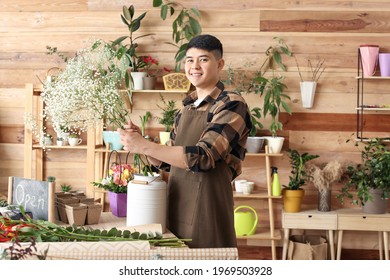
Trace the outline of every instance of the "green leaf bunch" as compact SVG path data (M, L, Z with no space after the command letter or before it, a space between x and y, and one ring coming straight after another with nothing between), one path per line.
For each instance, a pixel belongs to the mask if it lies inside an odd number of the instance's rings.
M202 29L199 21L201 18L201 13L197 8L193 7L189 9L174 1L164 0L153 0L153 7L160 7L160 15L161 19L166 20L167 18L172 16L180 9L178 13L176 18L172 21L172 37L173 43L169 43L179 48L178 49L175 55L175 59L176 63L175 67L175 71L180 72L181 66L181 62L185 56L185 51L187 47L188 43L192 38L197 36L202 33Z
M289 190L297 190L301 188L301 186L305 184L307 179L308 179L308 175L304 169L304 165L308 162L314 159L319 157L319 155L312 155L306 152L301 154L296 150L294 149L289 149L288 151L290 166L291 164L291 174L289 177L289 182L288 186L284 185L282 186Z

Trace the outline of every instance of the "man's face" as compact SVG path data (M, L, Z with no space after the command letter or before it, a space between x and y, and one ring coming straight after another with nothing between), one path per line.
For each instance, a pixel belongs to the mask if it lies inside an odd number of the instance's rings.
M223 67L224 63L223 59L216 59L213 53L209 52L205 50L194 48L190 48L187 52L185 60L185 72L187 77L193 85L197 88L204 88L204 89L215 86L219 79L219 74Z

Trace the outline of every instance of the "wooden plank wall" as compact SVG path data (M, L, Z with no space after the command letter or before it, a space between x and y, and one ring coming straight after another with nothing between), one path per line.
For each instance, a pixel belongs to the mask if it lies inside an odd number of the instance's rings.
M355 78L357 71L357 49L360 44L379 44L381 52L390 52L390 2L386 0L321 1L315 0L290 1L284 0L265 1L257 0L225 1L185 0L179 2L188 7L197 6L201 11L203 32L216 35L223 42L227 67L246 69L244 65L248 62L255 64L245 70L254 71L264 58L264 52L275 36L283 38L293 51L301 68L305 70L306 58L325 58L326 70L319 81L314 107L310 109L302 109L299 90L299 76L294 58L285 60L289 71L285 74L293 112L292 117L284 113L281 117L285 128L282 133L286 138L285 149L289 147L321 155L317 162L326 162L336 158L343 161L360 159L356 147L346 142L355 130L355 114L357 83ZM112 40L128 33L120 18L122 5L135 4L137 14L148 11L139 34L154 33L154 35L140 40L141 54L151 54L159 59L161 67L173 67L175 48L165 43L171 40L171 20L163 21L159 18L159 10L152 7L152 0L116 1L88 0L1 0L0 8L0 193L6 192L7 176L21 176L23 172L23 131L24 83L39 84L45 77L50 68L64 66L59 58L46 54L46 45L55 46L70 56L92 37ZM75 154L67 155L51 153L46 169L46 174L55 173L60 182L70 182L81 190L86 182L76 179L85 168L85 161ZM255 181L258 189L263 188L265 173L262 160L249 158L245 162L243 178ZM138 115L150 109L155 117L160 113L155 103L160 101L158 95L148 94L146 98L135 96L134 120L138 121ZM365 88L372 103L389 104L389 88L383 81L373 83ZM366 129L375 135L390 136L389 116L372 115L366 124ZM284 156L272 163L279 167L282 184L287 183L289 173L288 158ZM303 208L311 208L316 206L316 189L308 185ZM249 201L241 201L237 204L251 204L263 213L261 225L267 224L266 206ZM258 96L244 95L250 105L262 104ZM149 125L152 130L161 129L155 120ZM334 199L334 207L340 207L338 201ZM279 214L281 207L280 201L276 206ZM280 228L280 213L276 224ZM67 171L60 171L59 166L65 167ZM341 186L335 185L335 192ZM176 96L177 101L182 97Z

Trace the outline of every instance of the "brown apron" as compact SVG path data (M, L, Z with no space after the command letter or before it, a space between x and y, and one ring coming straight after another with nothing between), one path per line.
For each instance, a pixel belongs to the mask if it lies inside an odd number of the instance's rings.
M193 240L187 243L190 248L196 248L236 247L236 238L234 228L234 209L232 189L231 185L232 175L226 162L222 161L217 163L215 168L206 172L194 172L179 168L171 167L169 178L169 219L168 224L171 232L180 238L190 238ZM175 140L175 145L180 146L195 146L199 140L202 133L206 127L207 123L207 115L211 105L210 103L208 109L204 111L198 111L194 109L189 110L185 109L180 119Z

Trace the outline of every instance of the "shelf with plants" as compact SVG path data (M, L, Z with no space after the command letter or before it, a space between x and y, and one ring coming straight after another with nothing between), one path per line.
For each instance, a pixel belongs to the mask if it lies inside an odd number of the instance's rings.
M365 92L365 88L370 86L370 84L375 83L386 83L386 85L390 81L390 77L380 76L372 76L364 75L363 68L363 63L361 53L359 48L358 55L358 75L356 76L357 84L357 104L355 108L356 112L356 141L367 142L373 138L377 135L368 137L368 135L364 130L364 126L368 120L364 116L369 114L382 115L389 115L390 113L390 94L388 99L389 101L387 104L367 104L365 99L369 93ZM390 135L386 137L380 137L385 142L390 142ZM387 91L383 91L384 95Z
M265 160L266 175L266 191L254 191L249 194L245 194L234 192L233 195L235 200L243 199L247 199L266 200L268 203L269 227L267 230L261 229L262 230L257 229L256 233L252 235L246 236L237 236L237 239L250 240L271 240L272 259L276 259L276 241L281 240L281 235L280 230L275 229L274 210L273 204L275 199L280 199L283 197L281 195L277 196L272 195L271 164L271 158L276 157L282 157L284 153L269 153L269 147L266 145L263 153L249 153L245 155L248 157L252 157L261 158Z

